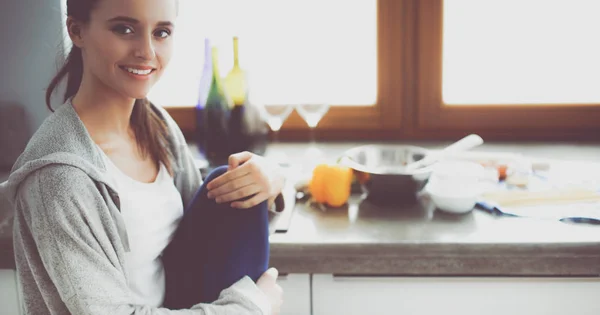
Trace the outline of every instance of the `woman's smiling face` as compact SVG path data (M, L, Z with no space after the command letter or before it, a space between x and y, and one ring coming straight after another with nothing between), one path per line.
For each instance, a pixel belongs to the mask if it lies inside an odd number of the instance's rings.
M177 0L100 0L95 5L90 15L90 22L81 26L80 37L73 43L83 49L84 74L125 96L138 99L145 98L154 84L158 81L169 62L172 55L173 43L174 21L177 15Z

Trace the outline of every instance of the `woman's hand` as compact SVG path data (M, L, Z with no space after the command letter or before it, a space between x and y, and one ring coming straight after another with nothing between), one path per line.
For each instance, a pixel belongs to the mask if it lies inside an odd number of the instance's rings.
M214 180L207 184L208 193L208 197L216 199L216 203L221 203L232 202L231 206L235 208L250 208L266 200L272 202L281 191L284 185L285 180L276 163L271 162L262 157L249 152L242 152L229 156L228 171Z
M257 281L257 286L268 298L271 305L272 315L277 315L280 313L281 307L283 303L283 290L276 282L278 275L278 270L274 268L269 268Z

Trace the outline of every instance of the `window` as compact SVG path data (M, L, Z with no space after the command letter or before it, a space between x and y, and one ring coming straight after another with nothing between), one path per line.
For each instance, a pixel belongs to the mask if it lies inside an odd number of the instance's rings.
M492 104L518 105L525 104L600 103L600 41L592 38L600 38L600 20L596 17L600 9L600 2L594 0L586 1L508 0L501 1L485 0L450 0L443 3L443 61L442 94L444 103L449 105Z
M319 138L351 140L383 140L456 139L469 133L479 133L484 139L523 140L600 139L600 39L600 20L595 16L600 10L600 2L596 0L445 0L181 0L175 40L176 52L165 75L148 97L167 109L185 133L193 132L195 125L193 110L203 63L204 37L209 36L220 50L219 60L221 75L225 75L232 66L232 36L239 35L241 65L249 73L254 103L289 103L326 101L334 105L317 126ZM294 112L280 130L280 139L309 139L306 123Z
M273 104L284 103L289 104L325 102L333 107L320 124L321 128L366 126L375 127L381 115L378 100L377 0L346 1L342 0L309 0L305 1L285 0L179 0L180 12L176 23L175 54L164 76L151 92L148 98L168 109L183 129L194 128L193 115L187 115L197 100L197 89L204 60L204 38L208 37L219 50L220 75L225 76L233 65L232 46L232 36L239 36L240 66L248 72L252 94L251 101L257 104L268 103ZM305 123L294 114L283 126L304 128ZM364 120L364 116L376 119Z
M325 102L336 105L371 106L375 104L377 93L377 54L376 1L312 0L295 1L285 0L205 0L179 0L180 10L176 25L175 42L175 55L165 77L159 83L150 96L165 106L194 106L197 100L197 88L204 61L204 37L209 37L219 50L219 68L222 76L226 75L233 65L232 46L232 36L239 36L240 61L242 68L248 72L252 86L252 95L256 102L296 104L302 102Z
M496 1L488 0L419 1L418 15L419 57L418 119L416 123L420 132L432 134L476 132L494 138L513 139L583 139L600 137L600 58L600 41L593 40L600 37L600 22L592 15L600 10L600 3L593 0L570 1L516 0Z

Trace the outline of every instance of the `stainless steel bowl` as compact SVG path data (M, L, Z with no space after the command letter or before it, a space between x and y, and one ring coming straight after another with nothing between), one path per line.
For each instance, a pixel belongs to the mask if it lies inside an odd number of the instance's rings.
M345 152L340 160L340 164L350 167L354 170L368 199L377 203L394 204L414 203L417 199L416 195L424 186L432 170L431 166L422 168L410 172L403 169L406 164L423 159L430 151L420 147L405 145L366 145L350 149Z

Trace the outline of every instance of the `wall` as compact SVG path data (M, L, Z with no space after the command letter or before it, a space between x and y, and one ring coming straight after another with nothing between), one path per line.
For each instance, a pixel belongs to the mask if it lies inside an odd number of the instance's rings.
M45 88L57 69L58 62L63 61L58 49L62 47L62 26L60 0L2 0L0 7L0 77L0 107L16 106L23 107L25 114L25 130L28 139L50 113L44 103ZM0 130L5 136L0 138L0 152L6 152L16 146L11 143L7 143L7 130L9 125L5 123L0 125ZM5 113L3 119L10 115ZM14 129L14 124L9 126Z

